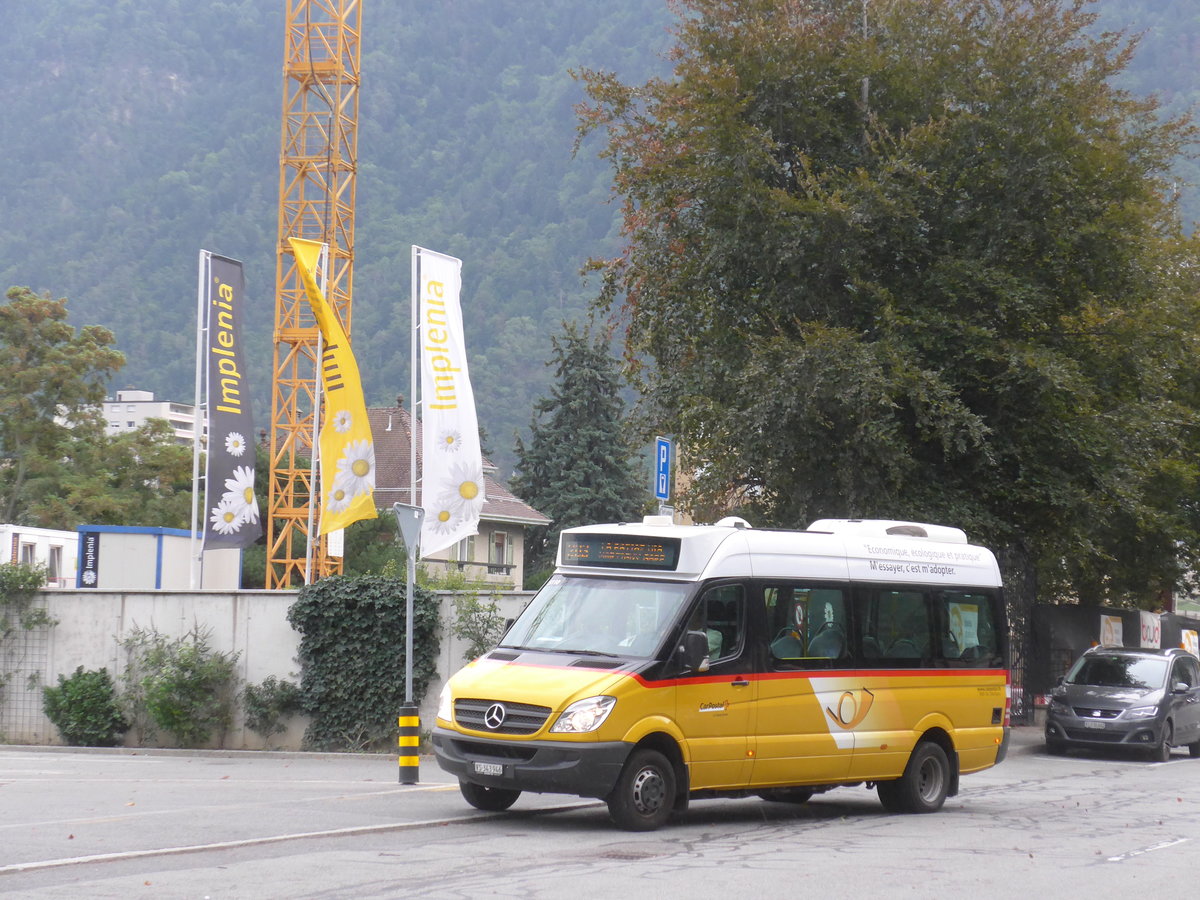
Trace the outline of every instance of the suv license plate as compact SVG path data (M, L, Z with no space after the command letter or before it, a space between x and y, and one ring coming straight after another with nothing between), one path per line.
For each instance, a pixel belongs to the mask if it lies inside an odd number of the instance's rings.
M1097 729L1104 729L1106 726L1106 722L1102 720L1085 720L1083 723L1086 728Z
M502 776L504 773L504 768L502 764L475 762L473 765L475 774L494 776Z

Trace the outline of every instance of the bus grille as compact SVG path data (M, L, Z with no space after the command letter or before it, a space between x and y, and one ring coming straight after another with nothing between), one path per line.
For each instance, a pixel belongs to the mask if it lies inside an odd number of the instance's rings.
M527 704L484 699L462 698L455 701L455 720L460 726L474 730L498 734L522 735L533 734L541 728L549 716L551 708ZM503 713L502 720L498 727L493 724L500 709Z
M536 751L527 746L511 746L505 743L493 742L486 744L462 740L453 740L452 743L462 756L468 759L492 760L496 759L519 762L529 762L534 756Z

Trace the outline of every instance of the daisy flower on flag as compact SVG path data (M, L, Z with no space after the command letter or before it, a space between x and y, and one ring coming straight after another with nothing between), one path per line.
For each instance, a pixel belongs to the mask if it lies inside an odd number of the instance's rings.
M442 481L439 486L438 503L447 507L457 519L472 518L478 515L484 501L483 485L478 473L469 464L457 463L451 467L447 479Z
M245 453L246 445L243 435L237 432L230 432L225 439L225 448L226 452L235 457L240 457Z
M350 495L355 496L368 493L374 489L375 481L375 460L372 441L364 439L352 442L345 447L344 454L337 462L337 475L334 482L340 484Z
M240 505L236 496L228 492L211 511L210 522L214 530L219 534L231 534L237 532L240 528L243 520L240 514Z
M258 521L258 506L254 491L254 468L247 466L239 466L234 469L232 477L225 480L226 493L222 497L222 505L228 500L235 502L238 506L240 517L246 521L254 523Z
M331 419L331 424L335 431L343 434L349 431L353 424L353 417L350 411L344 409L336 412Z
M339 481L335 480L333 487L328 491L325 509L332 513L339 513L345 511L350 505L352 498L351 494L343 487Z
M439 435L437 445L439 449L450 452L456 451L461 447L462 441L461 433L454 429L448 429Z
M439 503L431 516L425 517L425 522L435 534L449 534L455 531L461 523L461 519L455 516L451 510L444 504Z

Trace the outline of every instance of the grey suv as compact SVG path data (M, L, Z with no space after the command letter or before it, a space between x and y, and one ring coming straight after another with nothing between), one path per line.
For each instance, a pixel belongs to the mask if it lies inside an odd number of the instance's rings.
M1172 747L1186 745L1192 757L1200 757L1200 660L1182 649L1146 649L1093 647L1082 654L1050 695L1045 734L1047 751L1059 754L1069 747L1132 747L1148 749L1155 760L1167 761Z

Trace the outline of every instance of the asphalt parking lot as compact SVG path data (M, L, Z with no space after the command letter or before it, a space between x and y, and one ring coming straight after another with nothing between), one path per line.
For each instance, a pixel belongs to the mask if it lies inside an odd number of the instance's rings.
M183 853L206 847L234 846L449 823L486 815L468 807L459 795L455 779L440 770L431 756L422 757L419 784L399 785L396 758L390 755L224 751L194 751L2 746L0 750L0 804L6 812L0 827L0 874L107 859L129 859L141 854ZM1042 747L1041 729L1019 726L1010 731L1010 754L1035 752ZM518 801L552 809L599 803L566 796L538 795Z
M0 895L27 898L154 898L377 900L462 897L560 898L583 888L596 900L649 895L665 900L721 891L744 895L778 892L782 878L819 871L822 896L855 898L956 893L1000 897L1026 893L1110 896L1115 879L1172 897L1200 846L1198 761L1179 748L1165 764L1132 754L1074 752L1062 757L1046 754L1038 727L1013 729L1006 762L963 779L962 791L936 815L890 814L866 785L830 791L803 805L765 802L756 797L697 801L655 833L635 834L615 829L602 802L567 796L526 794L506 813L485 813L466 805L454 781L423 757L420 784L400 785L395 756L381 755L94 750L0 746Z

